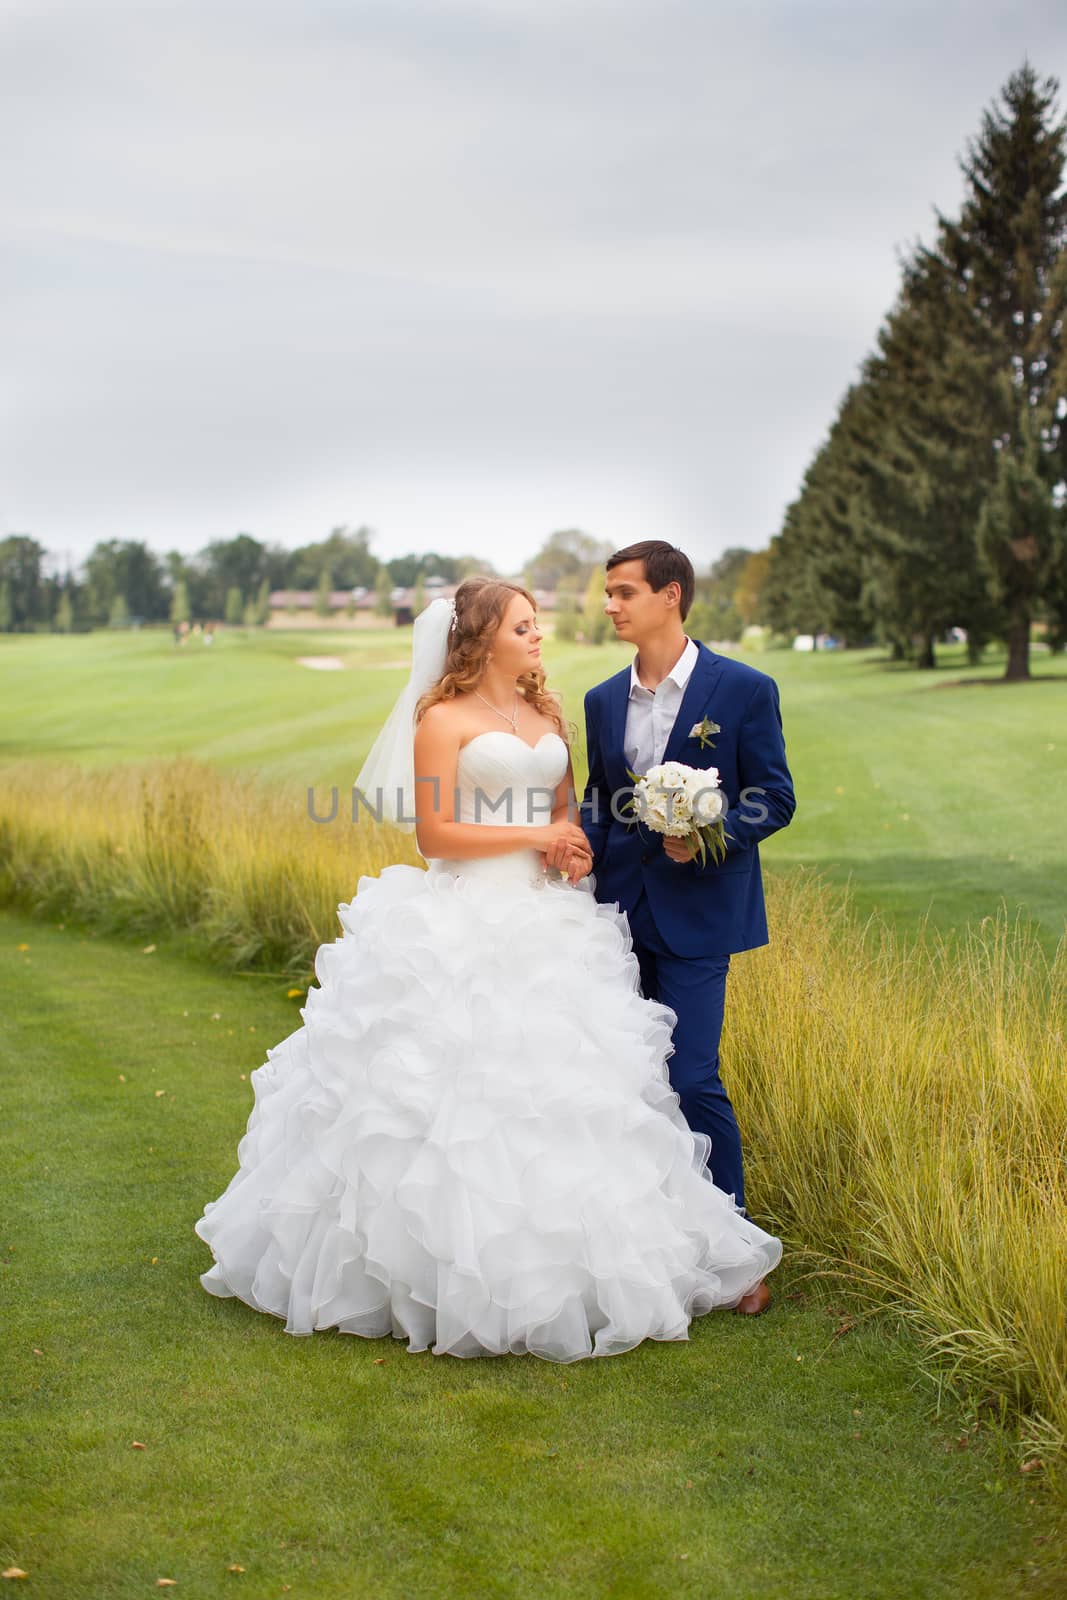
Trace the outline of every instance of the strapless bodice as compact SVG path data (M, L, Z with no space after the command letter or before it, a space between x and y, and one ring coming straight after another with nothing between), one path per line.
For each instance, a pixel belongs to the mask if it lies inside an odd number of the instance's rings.
M457 821L482 826L543 827L550 822L556 788L567 771L568 753L564 740L555 732L545 734L534 746L512 732L492 730L476 735L460 749L457 765ZM542 885L545 880L542 858L538 850L518 850L499 856L462 860L431 860L429 871L502 883Z

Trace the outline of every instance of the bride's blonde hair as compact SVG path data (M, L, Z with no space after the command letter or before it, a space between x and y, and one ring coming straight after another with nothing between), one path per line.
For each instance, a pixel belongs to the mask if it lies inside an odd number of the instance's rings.
M525 587L495 578L476 576L462 582L455 595L455 616L442 677L421 697L416 710L416 722L434 704L474 690L480 682L493 640L515 595L522 595L536 611L535 599ZM517 690L527 702L553 723L562 737L567 737L557 700L545 687L545 672L536 666L517 678Z

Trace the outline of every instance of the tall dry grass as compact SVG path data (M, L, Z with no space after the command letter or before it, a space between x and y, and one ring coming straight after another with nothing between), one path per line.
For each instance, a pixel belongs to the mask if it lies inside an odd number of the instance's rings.
M873 1303L891 1303L914 1325L934 1366L975 1396L1022 1420L1026 1438L1047 1453L1064 1450L1067 1433L1067 1080L1063 1039L1067 1010L1067 942L1051 964L1025 923L993 918L956 941L927 934L905 944L881 925L858 923L844 900L802 872L769 880L772 945L734 961L723 1050L747 1145L753 1209L820 1269L839 1272ZM187 929L212 956L232 966L308 976L317 945L337 936L336 905L391 860L417 861L410 837L343 820L328 826L309 821L304 793L279 791L181 761L101 773L27 765L0 772L0 898L100 927L151 934Z
M41 912L74 917L102 930L158 934L169 931L193 932L211 957L235 968L264 969L295 976L309 976L318 944L339 934L336 906L355 895L359 878L397 860L419 861L410 835L373 826L365 819L350 825L350 797L338 796L338 821L329 825L310 820L305 791L279 791L248 776L227 775L193 761L174 761L96 772L26 763L0 769L0 898ZM329 814L329 795L316 795L316 811Z
M934 1366L977 1397L1025 1420L1028 1440L1045 1451L1063 1450L1067 1427L1067 940L1050 963L1028 923L1000 915L952 940L926 932L908 945L877 923L860 924L843 899L799 872L772 882L772 945L734 962L723 1044L739 1118L748 1136L752 1188L760 1211L794 1244L877 1300L892 1302L916 1329Z

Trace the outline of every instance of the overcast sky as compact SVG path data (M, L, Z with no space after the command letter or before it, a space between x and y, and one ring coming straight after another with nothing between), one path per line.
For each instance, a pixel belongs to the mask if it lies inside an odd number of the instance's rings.
M898 249L932 233L935 205L952 213L962 196L957 158L1006 77L1028 56L1039 72L1067 79L1067 8L1062 1L743 0L369 0L103 6L37 0L0 6L0 339L0 532L26 532L77 562L98 538L134 538L187 551L242 531L292 547L343 523L371 525L379 556L432 547L516 566L555 528L577 526L613 543L666 536L704 564L729 544L765 545L897 291Z

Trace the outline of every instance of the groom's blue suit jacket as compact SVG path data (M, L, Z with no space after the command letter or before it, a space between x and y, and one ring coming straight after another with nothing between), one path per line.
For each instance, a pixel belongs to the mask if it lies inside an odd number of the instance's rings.
M582 824L592 848L597 900L632 911L643 888L661 937L677 956L730 954L768 943L768 937L758 843L790 822L795 809L795 795L785 753L777 685L770 676L698 644L698 655L662 758L701 768L715 767L729 806L725 820L727 853L721 863L676 863L664 853L662 837L636 822L616 819L610 802L621 813L631 783L623 747L630 686L630 666L586 693L585 704L589 777L582 805ZM689 730L706 717L720 727L704 749Z

